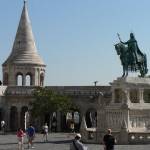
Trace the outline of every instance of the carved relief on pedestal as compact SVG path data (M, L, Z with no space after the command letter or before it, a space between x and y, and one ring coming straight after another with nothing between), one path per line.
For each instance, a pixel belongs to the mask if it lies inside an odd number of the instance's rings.
M139 103L139 94L137 89L130 89L130 99L131 103Z
M122 97L123 93L122 89L118 89L120 88L114 90L114 102L117 103L121 103L122 101Z
M148 129L148 127L150 123L149 112L147 111L140 110L142 111L137 110L134 110L130 111L130 128L136 130L136 129L140 129L140 128L145 130L147 127Z
M143 98L145 103L150 103L150 89L145 89L143 94Z

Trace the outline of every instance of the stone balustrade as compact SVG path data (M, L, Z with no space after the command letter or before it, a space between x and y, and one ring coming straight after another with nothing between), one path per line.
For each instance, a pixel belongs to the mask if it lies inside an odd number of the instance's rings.
M137 133L130 133L128 134L128 138L129 144L143 144L150 143L150 132L139 132L141 133L135 132Z
M116 133L114 132L113 134L117 142L116 144L149 144L150 142L150 132L131 132L126 134L127 137L121 137L120 134L120 132L116 132ZM101 134L103 133L101 133L100 132L101 136L96 134L98 134L98 132L95 131L97 130L88 130L87 128L86 133L84 136L84 139L86 136L86 139L83 140L83 142L88 143L98 143L102 144L103 138L103 137L105 133ZM125 138L127 139L126 142L123 142L124 140ZM123 140L122 138L123 138L124 138Z
M32 95L33 91L34 91L35 87L27 86L14 86L16 87L12 86L9 86L6 91L6 95L10 95L8 96L15 95Z

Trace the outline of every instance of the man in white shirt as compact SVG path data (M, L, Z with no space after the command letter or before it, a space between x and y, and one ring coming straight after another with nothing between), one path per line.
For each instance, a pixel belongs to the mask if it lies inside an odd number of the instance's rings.
M43 127L43 135L44 141L48 141L48 126L46 122L45 125Z

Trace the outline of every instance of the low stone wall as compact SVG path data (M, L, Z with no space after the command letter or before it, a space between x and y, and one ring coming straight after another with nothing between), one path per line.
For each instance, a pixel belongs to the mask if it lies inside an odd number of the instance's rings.
M139 133L129 133L128 136L128 140L129 144L150 144L150 132L142 132L144 133L141 132Z
M138 132L140 133L136 132L137 133L133 132L128 133L122 132L116 132L112 133L114 136L117 142L116 144L122 145L131 144L150 144L150 132ZM82 136L82 141L85 143L93 143L102 144L103 142L103 137L105 133L103 132L98 132L95 130L86 130Z

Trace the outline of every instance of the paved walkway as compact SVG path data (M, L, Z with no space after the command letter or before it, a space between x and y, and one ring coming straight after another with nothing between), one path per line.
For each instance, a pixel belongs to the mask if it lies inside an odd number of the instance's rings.
M41 134L37 134L35 140L34 147L35 145L35 150L69 150L69 145L74 136L73 134L65 133L51 133L53 134L49 134L49 138L48 136L49 142L43 142L43 139ZM10 134L6 134L8 135L0 135L0 150L17 150L17 140L16 135ZM116 145L115 148L115 150L150 150L150 145ZM102 145L94 144L85 144L88 146L88 150L103 150L103 146ZM25 149L27 149L27 144L24 145ZM26 136L25 138L25 144L27 141Z

